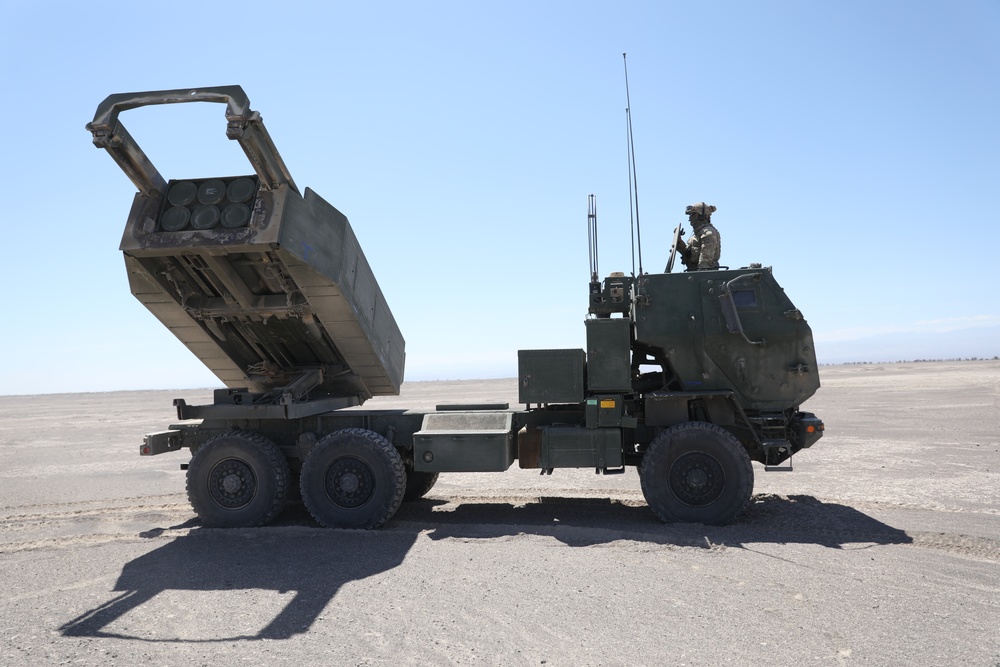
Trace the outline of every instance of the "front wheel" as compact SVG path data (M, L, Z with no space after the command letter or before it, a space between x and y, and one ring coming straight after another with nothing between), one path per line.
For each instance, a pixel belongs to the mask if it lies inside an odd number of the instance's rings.
M397 450L382 436L364 429L350 428L330 433L318 442L305 459L300 474L300 489L305 506L316 521L325 527L364 529L377 528L390 519L400 506L406 486L406 476L403 462Z
M685 522L722 525L730 522L744 510L751 497L754 479L751 461L741 443L727 431L713 424L700 422L687 422L664 430L654 438L644 456L640 469L640 480L643 493L649 506L660 519L666 522Z

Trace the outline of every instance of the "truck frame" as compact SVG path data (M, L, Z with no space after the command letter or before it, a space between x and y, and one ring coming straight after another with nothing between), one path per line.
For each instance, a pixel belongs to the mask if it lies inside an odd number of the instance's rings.
M121 243L132 293L222 381L210 405L193 405L176 398L177 422L144 438L139 453L146 457L188 448L187 494L202 523L216 527L260 526L272 521L297 492L315 521L327 527L372 529L389 521L401 504L428 494L441 472L504 472L514 464L550 475L556 468L590 468L607 475L637 466L643 494L655 515L665 522L729 523L744 510L753 492L753 460L770 469L789 469L792 455L814 444L823 435L824 422L799 408L820 386L810 327L765 266L672 273L677 238L665 273L612 274L600 281L592 258L584 349L521 350L518 354L518 410L506 404L437 406L434 411L362 409L367 398L399 394L405 362L405 342L346 216L307 187L302 195L241 86L115 94L103 100L88 127L95 145L107 151L137 187ZM165 180L121 124L119 113L142 106L190 102L225 103L228 138L240 142L254 174ZM589 222L596 240L596 217Z

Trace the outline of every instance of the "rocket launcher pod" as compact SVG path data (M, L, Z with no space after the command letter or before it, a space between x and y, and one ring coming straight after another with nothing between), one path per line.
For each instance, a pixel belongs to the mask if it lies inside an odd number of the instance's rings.
M404 372L404 340L347 218L308 187L301 195L256 111L252 111L241 86L112 94L99 107L93 121L87 125L97 147L106 149L138 188L121 243L132 293L231 390L232 400L286 405L307 399L322 399L326 409L360 404L372 396L398 395ZM248 175L164 180L119 121L119 112L145 105L196 102L226 103L227 137L239 142L255 171Z

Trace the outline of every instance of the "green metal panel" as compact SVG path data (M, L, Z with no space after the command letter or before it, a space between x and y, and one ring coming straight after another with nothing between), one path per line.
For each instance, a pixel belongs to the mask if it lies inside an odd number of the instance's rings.
M420 431L413 434L414 452L414 469L423 472L501 472L507 470L515 459L512 425L513 414L509 412L447 412L425 414Z
M587 339L587 388L589 392L621 392L626 393L631 391L631 320L627 318L598 318L585 320Z
M575 426L546 426L541 428L542 433L541 468L595 468L618 467L622 466L622 441L621 430L617 428L588 429Z
M814 394L820 384L810 327L772 276L770 269L762 268L643 276L635 309L636 344L662 357L677 376L685 391L712 390L730 390L738 394L738 402L746 409L782 409L800 404ZM720 299L728 289L732 294L736 321L725 315ZM741 325L741 330L730 331L731 325Z
M728 426L736 423L736 411L732 402L734 395L730 392L717 393L709 392L652 392L645 394L645 425L650 426L667 427L687 421L708 421L714 424Z
M586 398L585 415L587 428L616 427L622 425L623 407L622 395L599 395Z
M533 403L580 403L584 397L584 382L585 352L580 349L552 349L550 350L522 350L518 351L519 402L526 404Z

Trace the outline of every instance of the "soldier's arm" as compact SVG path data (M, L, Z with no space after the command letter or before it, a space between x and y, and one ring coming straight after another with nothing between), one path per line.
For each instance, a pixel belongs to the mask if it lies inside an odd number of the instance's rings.
M698 268L716 268L721 254L721 244L719 235L711 230L706 230L705 234L700 239L700 248L701 250L698 264Z

